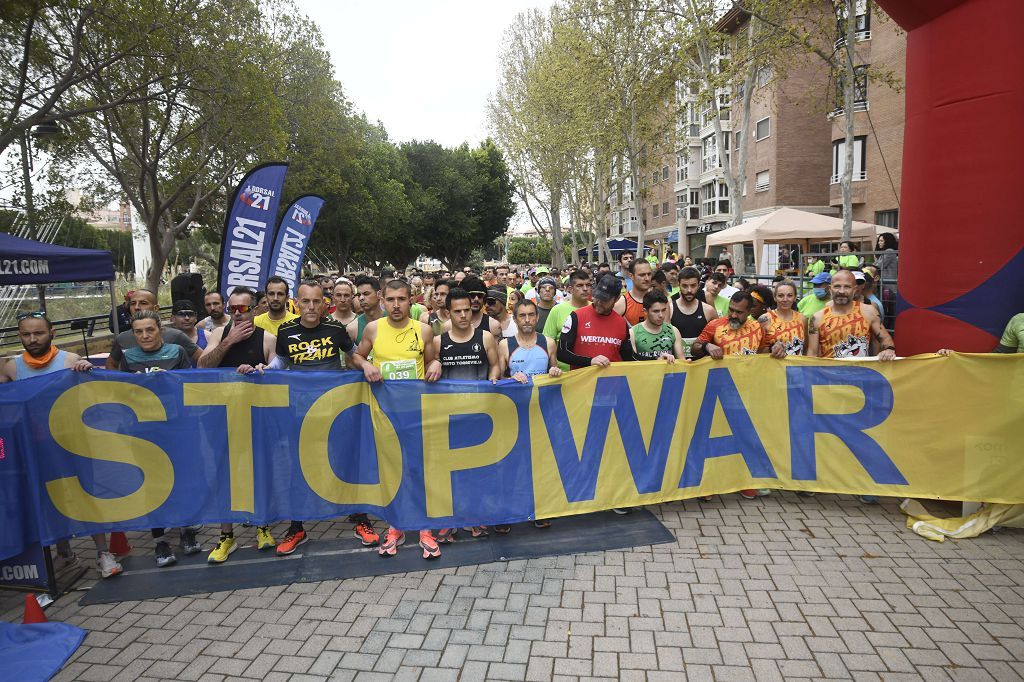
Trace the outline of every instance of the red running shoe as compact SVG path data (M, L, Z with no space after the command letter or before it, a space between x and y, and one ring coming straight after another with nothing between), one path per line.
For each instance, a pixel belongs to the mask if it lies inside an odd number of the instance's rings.
M419 534L419 545L423 551L423 559L435 559L441 556L440 548L431 531L429 530L421 530Z
M309 537L304 530L295 532L288 532L282 542L277 545L276 552L278 556L282 556L289 555L295 551L297 547L307 542Z
M380 545L379 554L382 557L390 557L397 555L397 547L405 543L405 533L393 527L390 527L385 537L384 543Z
M371 547L379 545L379 535L368 521L360 521L355 524L353 531L356 538L360 539L364 547Z

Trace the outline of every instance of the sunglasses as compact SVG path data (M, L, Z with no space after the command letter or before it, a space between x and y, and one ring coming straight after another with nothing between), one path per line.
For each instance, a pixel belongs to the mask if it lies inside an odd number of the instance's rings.
M496 298L490 297L486 297L484 302L488 305L493 305L497 303L498 302Z
M479 298L484 299L485 297L486 299L485 294L478 292L469 292L468 294L470 298Z
M244 314L254 310L256 308L253 306L242 304L238 304L236 305L230 305L229 308L230 312L237 314Z
M173 314L176 316L183 317L195 317L196 313L193 311L179 311Z
M45 318L47 314L43 311L35 311L31 312L26 312L20 313L16 315L16 320L21 321L30 318Z

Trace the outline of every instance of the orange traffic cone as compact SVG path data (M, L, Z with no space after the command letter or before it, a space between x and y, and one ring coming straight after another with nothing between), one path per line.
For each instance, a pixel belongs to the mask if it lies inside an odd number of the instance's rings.
M35 595L31 594L26 596L23 618L23 624L47 623L48 621Z
M132 547L128 542L124 532L114 532L110 533L109 551L117 557L122 557L127 555L131 552Z

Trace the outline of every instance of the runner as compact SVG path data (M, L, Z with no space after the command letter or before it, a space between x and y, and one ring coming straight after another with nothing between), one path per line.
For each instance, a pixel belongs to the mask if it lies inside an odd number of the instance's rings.
M230 316L228 324L214 330L210 337L208 346L197 364L202 368L235 368L240 375L260 370L274 362L276 337L264 328L255 326L255 292L245 287L236 287L230 296L228 309ZM217 544L208 555L207 563L223 563L238 547L231 523L222 523L220 537ZM257 550L272 548L277 545L267 525L256 527Z
M197 316L194 304L185 298L174 302L172 308L171 325L186 335L201 351L207 347L207 333L205 329L197 324ZM197 360L193 360L191 365L195 368Z
M678 330L684 347L684 354L687 359L693 359L692 345L709 322L719 316L714 306L698 299L697 295L700 288L700 274L694 267L685 267L680 272L678 278L679 294L672 298L671 324Z
M592 290L591 277L586 271L579 269L572 272L569 277L569 300L565 301L554 306L549 314L542 331L544 336L552 340L556 348L565 322L573 311L589 305ZM562 371L569 371L569 366L559 362L559 366Z
M631 261L628 268L633 286L615 302L614 311L625 318L632 327L645 320L645 311L643 303L646 294L652 289L652 266L645 260Z
M450 316L446 303L449 292L453 289L451 283L447 280L438 280L433 289L431 300L432 311L423 314L420 318L420 322L430 325L435 335L439 335L448 324L449 326Z
M268 333L276 337L278 334L278 330L282 323L297 318L297 314L293 313L288 309L289 297L289 283L281 277L275 275L267 279L265 299L267 303L267 312L261 314L257 313L253 321L254 326L264 329Z
M873 339L880 344L879 351L875 357L883 362L895 359L895 348L892 338L882 324L876 308L853 299L856 283L852 272L840 269L832 280L832 304L813 314L808 326L807 341L807 355L813 357L838 358L862 358L871 357L871 343Z
M505 375L521 383L529 383L532 377L545 373L555 377L561 376L562 372L558 365L556 357L556 344L546 336L536 332L537 324L537 305L531 301L523 300L516 305L515 316L518 333L514 336L501 339L499 346L502 367L506 368Z
M354 311L352 306L354 295L354 288L351 282L346 279L339 279L334 287L332 300L334 304L334 310L331 314L331 318L341 324L346 326L355 321L358 316Z
M501 366L495 337L480 327L472 328L472 310L468 293L456 287L446 296L446 306L448 310L451 324L449 330L433 338L433 350L442 367L441 378L446 379L473 381L489 380L495 383L501 376Z
M665 274L668 282L669 294L670 298L679 294L679 274L681 269L677 262L673 261L667 261L662 265L661 269Z
M499 285L488 288L484 302L488 315L498 323L500 335L495 338L514 336L517 332L515 322L508 310L508 288Z
M93 370L93 364L72 352L60 350L53 344L55 332L44 311L28 312L16 315L19 339L23 347L23 353L0 364L0 383L21 380L69 369L80 373ZM99 533L91 535L97 554L97 567L102 578L109 578L122 572L122 566L108 549L105 534ZM79 558L72 552L68 539L56 543L59 569L76 564Z
M815 275L810 281L813 288L811 292L800 299L797 305L799 312L809 319L813 315L824 308L831 301L831 284L832 276L827 272L822 272Z
M725 275L719 272L713 272L707 278L703 287L696 293L696 298L701 301L712 305L715 309L719 317L724 316L728 308L729 299L720 295L721 290L726 286L726 279Z
M380 299L381 284L376 278L363 275L355 279L356 293L363 311L354 321L349 323L346 330L350 338L358 345L366 326L371 322L378 319L384 315L384 311Z
M396 280L389 283L385 291L386 318L370 322L365 329L354 358L358 358L366 379L371 382L418 379L433 383L441 377L442 367L434 352L433 334L429 325L409 318L411 292L407 283ZM384 543L380 545L379 554L383 557L396 556L398 547L405 542L405 532L389 526ZM419 530L420 545L425 560L440 557L441 552L431 530Z
M326 301L322 287L318 281L310 280L300 284L296 292L296 303L300 311L300 317L284 323L280 326L275 349L277 360L273 366L300 371L343 370L346 366L363 371L368 364L363 357L354 354L354 345L344 326L325 316ZM279 557L289 555L309 539L302 521L292 520L284 538L278 545L276 553ZM349 515L349 521L355 523L354 534L366 546L375 546L380 540L365 514ZM364 330L364 334L377 323L373 320ZM409 285L395 280L398 285L407 289Z
M559 290L560 286L558 281L553 277L545 276L538 279L536 288L527 294L526 298L534 302L536 306L537 316L536 329L543 329L547 319L554 307L564 299ZM532 298L529 293L533 293Z
M643 305L645 312L644 320L630 328L629 333L635 359L645 361L662 359L671 364L677 359L686 359L680 332L667 321L669 314L669 300L662 291L650 291L644 296ZM639 288L639 279L635 289Z
M207 293L204 297L204 306L208 316L200 320L198 324L205 329L207 333L212 332L215 328L224 326L231 320L225 313L224 304L224 300L220 292L214 291Z
M623 282L626 291L631 291L633 284L630 274L630 265L635 259L635 255L633 251L625 250L619 253L618 259L619 269L614 275Z
M115 370L119 368L124 350L137 346L136 336L128 329L115 337L105 364L106 369ZM197 361L203 351L184 334L179 330L172 327L163 327L160 331L164 342L180 345L191 360ZM156 294L146 289L138 289L133 292L130 307L133 319L136 314L143 311L159 311Z
M132 331L137 343L132 347L125 349L119 363L119 370L124 372L141 373L192 368L192 362L182 347L176 344L164 342L161 333L161 320L158 312L154 310L144 310L135 314L132 321ZM174 564L177 560L168 542L164 540L165 528L151 528L151 535L156 542L155 553L155 561L158 567L165 567ZM195 531L189 527L180 529L182 546L186 555L190 555L200 552L201 548L195 537Z
M462 280L461 285L455 284L467 292L470 296L471 307L473 312L473 328L484 325L485 330L489 331L497 339L502 337L501 326L495 319L486 314L484 305L488 290L479 278L469 276ZM444 330L450 327L450 321L445 324Z
M803 355L806 346L807 332L807 319L798 311L794 309L798 289L793 281L785 280L776 284L774 296L777 308L770 310L758 317L758 321L761 325L764 332L765 342L771 350L773 356L778 357L789 355Z
M557 348L557 358L574 370L590 366L607 367L613 362L634 360L629 333L629 326L625 319L613 310L614 303L621 293L622 283L619 279L611 276L604 276L593 289L593 305L580 308L571 312L563 325Z

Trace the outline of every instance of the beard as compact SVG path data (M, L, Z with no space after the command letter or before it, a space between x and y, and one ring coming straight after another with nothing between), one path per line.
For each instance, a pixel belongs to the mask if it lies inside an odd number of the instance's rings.
M833 294L833 302L839 305L844 305L848 304L852 300L852 296L848 295L838 294Z
M33 358L39 358L44 356L51 351L52 344L52 340L51 340L40 346L36 346L32 348L25 347L26 352Z
M691 293L680 292L680 298L687 303L692 303L696 298L696 294Z
M731 330L737 330L741 328L744 322L733 318L728 319L728 325Z

